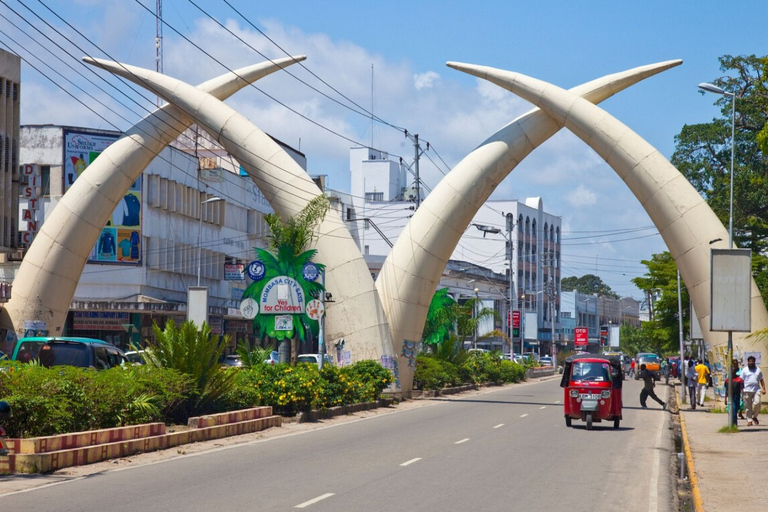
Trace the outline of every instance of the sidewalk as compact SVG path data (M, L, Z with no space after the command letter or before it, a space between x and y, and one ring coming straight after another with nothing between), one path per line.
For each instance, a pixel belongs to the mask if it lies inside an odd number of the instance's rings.
M768 457L768 446L766 434L768 430L768 417L764 418L766 425L748 427L746 420L738 420L739 433L718 433L719 429L728 424L727 414L708 412L714 407L723 407L722 402L706 401L704 407L697 406L696 410L690 410L690 404L681 405L680 410L693 460L696 484L700 493L703 510L709 512L725 512L751 510L764 510L766 505L761 491L765 484L766 477L765 462ZM676 382L676 389L679 398L680 385ZM712 398L712 392L708 389L708 396Z

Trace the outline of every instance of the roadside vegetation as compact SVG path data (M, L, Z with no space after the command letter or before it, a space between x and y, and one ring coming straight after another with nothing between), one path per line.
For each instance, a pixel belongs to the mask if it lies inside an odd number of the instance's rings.
M184 425L189 417L236 410L258 406L272 406L275 414L292 415L307 410L375 401L394 380L392 373L374 361L361 361L345 367L326 365L321 372L314 364L266 364L263 352L248 358L244 368L221 368L219 357L228 340L211 335L206 325L199 332L192 323L185 322L178 328L170 322L164 329L155 328L156 341L147 346L145 353L146 365L118 367L103 371L65 366L46 367L34 363L0 362L0 399L9 402L13 410L13 417L2 422L10 437L35 437L153 422Z
M434 345L432 351L419 354L416 359L416 366L414 376L414 388L424 390L438 390L448 387L453 387L470 384L498 384L525 381L525 372L528 366L533 365L533 361L523 365L502 358L501 352L469 352L460 348L461 344L454 336L444 342Z

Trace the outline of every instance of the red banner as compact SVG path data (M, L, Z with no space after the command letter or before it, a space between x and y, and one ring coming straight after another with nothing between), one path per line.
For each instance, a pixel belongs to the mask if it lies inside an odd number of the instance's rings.
M583 347L585 348L588 344L588 327L575 327L574 330L575 347Z
M515 328L519 328L520 326L520 320L521 318L520 311L516 310L512 312L512 327Z

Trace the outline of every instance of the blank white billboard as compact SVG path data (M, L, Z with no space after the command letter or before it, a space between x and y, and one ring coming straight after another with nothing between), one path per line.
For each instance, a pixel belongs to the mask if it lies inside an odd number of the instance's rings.
M711 249L711 293L710 330L725 332L749 332L751 328L751 251L747 249Z

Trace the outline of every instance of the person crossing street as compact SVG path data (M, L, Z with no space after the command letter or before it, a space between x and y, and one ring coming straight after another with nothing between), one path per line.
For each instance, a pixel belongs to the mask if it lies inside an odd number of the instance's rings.
M662 409L666 409L666 403L657 397L654 391L655 383L655 379L653 374L647 370L645 364L641 364L639 376L644 382L644 387L640 394L640 402L643 409L647 408L646 402L648 397L653 399L662 406Z

